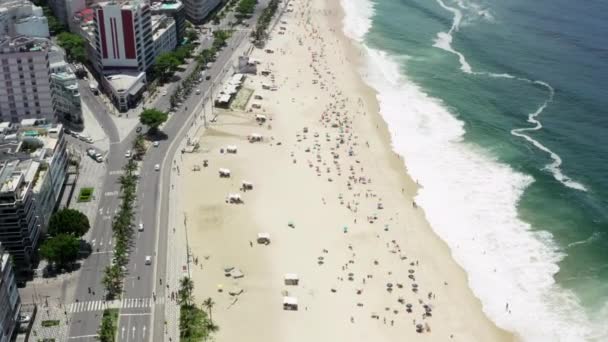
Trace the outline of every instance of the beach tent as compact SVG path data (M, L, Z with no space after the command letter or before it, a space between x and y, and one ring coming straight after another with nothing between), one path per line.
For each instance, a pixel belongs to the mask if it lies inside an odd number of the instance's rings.
M221 168L219 170L219 176L222 177L230 177L231 173L231 171L229 169Z
M251 182L247 181L242 181L242 188L245 190L252 190L253 188L253 184Z
M255 117L256 121L262 122L266 121L266 117L265 115L257 114Z
M231 272L231 276L235 279L243 278L244 276L244 275L240 269L236 269Z
M270 242L270 234L266 232L262 232L257 234L257 242L260 244L264 244L268 245Z
M241 199L240 194L229 194L228 197L228 201L231 203L240 203L241 201Z
M295 311L298 310L298 302L297 298L293 297L285 296L287 297L283 297L283 309L286 310L291 310Z
M299 278L297 274L292 273L288 273L284 275L284 281L285 285L293 285L295 286L299 284Z
M237 147L233 145L229 145L231 146L227 146L226 149L227 153L229 153L236 154L237 152Z
M249 140L250 142L261 141L263 140L262 135L256 133L252 133L251 135L250 133Z

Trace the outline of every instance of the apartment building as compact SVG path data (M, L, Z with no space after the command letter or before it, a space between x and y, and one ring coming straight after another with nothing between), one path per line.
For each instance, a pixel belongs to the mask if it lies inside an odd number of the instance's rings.
M186 23L185 20L185 8L182 2L178 0L167 0L165 1L152 3L151 6L152 14L163 14L172 18L175 22L176 28L175 32L176 36L176 41L178 46L182 44L185 36Z
M50 74L48 62L48 56L49 44L48 40L23 36L5 38L0 41L0 121L18 122L27 118L44 118L52 120L54 115L50 82Z
M185 9L186 18L193 23L197 24L201 24L207 17L221 2L221 0L185 0L183 1Z
M0 5L0 37L7 36L25 35L35 37L47 38L50 37L47 18L44 16L42 8L34 5L30 1L13 0L8 1L2 1Z
M174 51L177 45L176 34L176 25L174 19L165 15L153 15L152 18L153 39L155 54L156 57L162 53Z
M0 342L10 342L18 323L18 317L21 306L21 302L16 283L14 273L9 254L5 252L1 242L0 245Z
M28 271L36 260L36 252L40 238L45 230L51 215L54 210L65 181L68 157L62 125L54 125L38 124L40 120L23 120L16 131L5 132L0 140L0 148L3 152L0 156L0 242L11 256L18 270L22 272Z
M71 66L65 60L65 52L59 46L52 46L49 52L49 67L51 74L51 85L54 111L57 117L61 118L66 122L70 122L76 124L82 124L82 111L81 100L77 78Z
M96 36L96 48L100 65L102 70L115 69L136 69L140 71L145 71L153 65L155 56L152 34L151 12L148 4L142 1L126 1L122 2L106 2L98 3L95 8Z

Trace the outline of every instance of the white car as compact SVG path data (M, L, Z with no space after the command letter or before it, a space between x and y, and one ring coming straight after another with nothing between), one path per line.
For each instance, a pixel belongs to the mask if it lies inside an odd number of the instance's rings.
M198 95L202 92L201 91L200 89L196 89L195 93Z
M138 230L139 232L143 232L144 230L143 222L142 224L141 222L138 226Z
M152 256L146 256L145 259L145 265L151 265L152 262L151 257Z
M155 164L154 169L155 171L159 171L160 169L160 165L159 164Z
M127 150L125 154L126 159L127 158L131 158L131 150Z
M153 144L154 147L158 147L159 145L159 141L155 141Z
M84 141L88 143L92 143L94 142L92 138L87 136L88 137L85 137Z
M166 96L168 94L167 90L165 90L162 92L162 96Z

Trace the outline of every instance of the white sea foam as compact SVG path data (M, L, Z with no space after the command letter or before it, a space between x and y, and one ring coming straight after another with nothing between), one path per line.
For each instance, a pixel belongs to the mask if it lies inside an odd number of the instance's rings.
M463 54L452 47L453 33L457 32L463 19L463 13L457 8L448 6L441 0L436 0L440 6L454 15L452 25L448 32L439 32L433 46L444 50L458 56L462 71L468 74L472 74L497 78L515 78L522 82L538 84L544 87L548 90L548 97L536 111L528 114L528 122L533 123L533 127L520 128L511 130L511 134L524 139L540 150L548 154L552 160L551 164L546 165L545 169L552 173L555 179L567 187L581 191L587 191L586 187L582 184L572 179L563 173L560 167L563 163L561 157L540 142L524 132L538 131L543 128L542 124L537 118L553 100L554 94L554 89L546 82L518 77L509 74L474 71ZM461 9L469 9L462 0L457 0L456 5ZM477 11L478 5L472 4L471 6Z
M484 312L501 327L513 332L526 341L584 341L592 332L589 321L574 295L556 284L553 277L559 270L557 264L563 257L555 245L550 233L532 231L530 226L518 218L517 204L525 188L534 181L532 177L515 171L508 166L498 162L482 149L464 141L464 124L448 111L440 100L430 97L403 75L394 57L363 45L367 63L364 73L365 81L377 90L381 113L388 124L394 150L404 157L410 175L422 185L416 200L424 209L428 220L436 233L449 245L455 259L467 271L470 287L483 303ZM364 19L350 17L363 11L347 11L344 24L345 28ZM472 71L464 56L460 54L463 72ZM451 35L459 26L454 24L450 31L438 36L451 39ZM516 78L508 74L488 74L487 76L499 78ZM510 313L504 309L508 301Z
M343 31L348 37L358 42L362 42L366 33L368 32L372 25L372 17L374 13L373 4L371 1L365 0L341 0L341 6L344 11L345 17L343 21Z

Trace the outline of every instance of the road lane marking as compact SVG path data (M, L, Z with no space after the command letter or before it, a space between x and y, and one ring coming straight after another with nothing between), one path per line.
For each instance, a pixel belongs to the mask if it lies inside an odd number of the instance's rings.
M148 316L152 314L150 313L126 313L122 314L121 312L120 316Z
M113 196L117 196L119 195L119 191L109 191L104 193L104 195L107 197Z
M120 169L121 170L115 170L109 171L108 175L120 175L124 174L124 170Z

